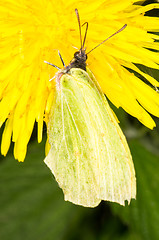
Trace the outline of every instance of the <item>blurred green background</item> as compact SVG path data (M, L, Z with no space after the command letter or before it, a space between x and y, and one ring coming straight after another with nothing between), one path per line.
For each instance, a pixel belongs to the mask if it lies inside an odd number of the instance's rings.
M46 128L44 128L44 138L42 143L38 144L36 140L36 125L28 148L27 156L24 163L18 163L13 157L13 145L6 158L1 157L0 162L0 239L7 240L66 240L118 240L143 240L159 240L159 120L154 117L157 127L152 131L143 126L135 119L127 114L121 109L117 109L110 104L120 121L120 125L126 135L131 151L136 171L137 181L137 200L132 200L129 206L124 207L114 203L104 202L94 209L77 206L64 201L62 191L59 187L50 171L43 162L46 136ZM146 69L138 66L159 80L159 72L152 69ZM155 15L159 13L152 10L149 14Z

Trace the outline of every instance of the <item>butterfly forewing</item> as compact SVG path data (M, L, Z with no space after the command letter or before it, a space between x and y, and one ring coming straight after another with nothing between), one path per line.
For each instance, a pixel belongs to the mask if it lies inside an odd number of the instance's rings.
M84 70L76 68L71 68L69 74L63 74L60 78L60 88L56 92L56 101L51 112L48 128L48 132L51 148L49 153L45 160L45 162L54 174L57 181L63 190L66 200L73 202L73 203L89 207L97 206L101 200L106 200L116 202L124 205L126 199L129 202L131 198L135 198L136 191L135 174L130 152L126 140L113 115L105 98L96 84L94 79Z

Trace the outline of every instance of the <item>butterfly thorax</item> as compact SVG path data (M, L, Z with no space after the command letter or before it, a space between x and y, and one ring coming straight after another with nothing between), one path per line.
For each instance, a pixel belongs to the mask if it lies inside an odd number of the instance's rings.
M80 68L86 71L86 64L87 56L85 52L85 49L80 49L80 50L74 53L74 57L71 61L69 65L65 68L65 72L68 73L71 68Z
M69 65L67 66L63 69L58 72L56 80L57 86L57 87L60 91L61 87L61 78L64 74L68 74L70 73L70 69L75 68L79 68L85 71L86 71L86 66L87 54L85 53L85 49L80 49L80 50L74 53L74 56Z

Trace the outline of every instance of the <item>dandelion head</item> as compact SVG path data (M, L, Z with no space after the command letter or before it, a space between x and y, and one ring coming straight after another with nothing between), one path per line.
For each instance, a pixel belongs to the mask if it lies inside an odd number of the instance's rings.
M159 117L159 96L155 88L159 87L159 83L151 76L141 71L135 64L140 64L147 67L159 69L159 61L158 54L155 50L159 50L158 35L154 34L159 30L159 18L146 16L145 13L150 10L155 8L159 8L158 4L150 4L142 7L141 2L134 0L124 0L121 2L114 0L107 1L103 0L95 1L78 1L72 0L64 1L30 0L24 1L2 0L0 8L0 60L1 64L0 75L0 124L6 123L2 138L1 151L3 155L6 155L10 145L11 139L14 143L14 157L20 161L24 161L27 149L27 145L31 136L35 121L38 125L38 143L42 140L43 121L48 122L48 115L54 99L55 79L49 80L53 77L57 70L43 62L48 61L62 68L62 64L58 55L59 50L67 66L75 53L75 47L79 49L80 45L79 33L77 21L74 9L77 8L80 14L81 23L89 22L89 27L86 42L87 51L88 51L118 30L125 24L128 24L122 33L118 34L89 54L87 64L94 74L102 90L114 105L122 108L130 114L135 117L146 126L152 129L155 124L149 113ZM148 81L149 85L145 84L140 78L128 70L133 70ZM82 35L84 35L85 28L83 25L82 30Z

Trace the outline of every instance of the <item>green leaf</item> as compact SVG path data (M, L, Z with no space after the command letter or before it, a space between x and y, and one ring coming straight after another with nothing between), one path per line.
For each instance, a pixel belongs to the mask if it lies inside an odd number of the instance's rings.
M0 239L7 240L60 240L75 240L136 240L159 239L159 232L158 228L159 222L159 193L158 189L159 183L159 157L146 150L142 145L135 141L131 141L130 145L135 165L137 176L137 188L138 186L137 201L133 200L129 206L123 207L116 204L103 202L97 207L93 209L81 207L75 205L64 201L62 192L51 173L43 162L44 156L44 144L31 143L29 147L27 157L24 163L19 163L12 157L8 156L0 161Z
M112 205L115 213L119 215L124 222L130 227L133 232L140 234L141 238L146 240L155 239L159 239L159 193L158 189L159 183L159 156L152 153L145 149L142 145L135 141L131 141L130 147L133 157L137 178L137 199L132 201L130 205L124 208L116 205Z

